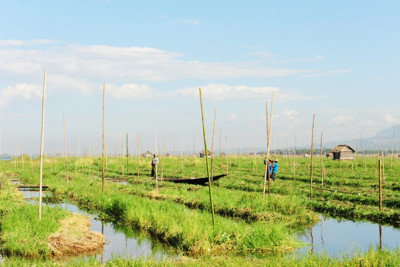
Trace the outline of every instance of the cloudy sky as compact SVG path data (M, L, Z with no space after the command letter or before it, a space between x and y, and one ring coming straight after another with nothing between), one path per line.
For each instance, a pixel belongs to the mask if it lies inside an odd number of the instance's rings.
M228 147L239 148L266 147L265 104L274 91L272 131L272 147L292 146L296 135L298 145L310 146L311 140L312 114L316 114L316 136L323 132L326 141L337 141L370 136L381 130L400 122L399 98L400 38L398 32L400 5L398 1L139 1L98 0L76 1L27 0L13 1L0 0L0 106L1 152L12 153L23 150L28 153L38 153L40 145L41 104L44 70L47 70L45 128L45 151L55 153L63 151L63 112L65 116L68 148L73 154L92 146L94 151L99 151L101 138L102 85L106 83L106 121L108 152L112 153L120 149L125 133L129 134L129 148L133 154L137 149L137 136L141 137L143 150L154 150L154 129L156 125L158 142L162 147L163 137L166 132L167 150L180 150L191 151L195 141L197 151L202 148L202 130L198 88L202 88L208 138L210 144L215 109L218 108L217 117L216 146L227 137Z

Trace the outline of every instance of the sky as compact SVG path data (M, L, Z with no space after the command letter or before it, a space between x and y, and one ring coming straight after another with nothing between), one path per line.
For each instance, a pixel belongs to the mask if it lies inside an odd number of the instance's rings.
M46 70L45 133L44 149L46 153L64 153L64 113L68 153L100 153L102 130L102 88L105 83L105 127L108 153L122 152L127 134L130 154L138 153L138 137L143 151L154 151L154 137L156 132L158 150L162 149L165 135L167 151L197 152L204 148L199 93L202 89L208 147L211 147L214 117L216 112L215 148L247 151L266 148L266 102L271 109L271 98L273 93L271 148L299 146L311 147L312 118L315 113L315 144L319 145L321 132L326 142L347 140L371 136L400 122L399 98L400 37L398 27L400 23L400 1L341 0L335 1L142 1L94 0L78 1L26 0L14 1L0 0L0 101L1 153L18 153L39 154L40 147L42 95L44 75Z

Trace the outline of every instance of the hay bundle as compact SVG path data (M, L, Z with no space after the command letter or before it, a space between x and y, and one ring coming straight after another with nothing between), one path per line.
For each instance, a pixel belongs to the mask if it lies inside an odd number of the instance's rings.
M49 236L48 243L52 252L55 256L78 255L78 254L94 252L95 251L101 251L103 248L103 236L101 233L90 231L90 224L87 216L81 215L74 213L73 215L61 221L61 226L59 230L55 233Z

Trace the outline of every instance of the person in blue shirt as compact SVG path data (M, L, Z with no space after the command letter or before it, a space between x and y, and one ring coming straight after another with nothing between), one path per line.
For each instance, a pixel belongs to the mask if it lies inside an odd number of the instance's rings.
M276 179L278 170L278 158L276 158L273 162L271 159L270 163L271 162L269 166L270 176L270 177L275 183Z
M271 159L269 159L269 167L268 165L269 178L273 180L275 182L277 176L278 168L278 160L276 157L275 161ZM266 165L266 157L264 160L264 164Z

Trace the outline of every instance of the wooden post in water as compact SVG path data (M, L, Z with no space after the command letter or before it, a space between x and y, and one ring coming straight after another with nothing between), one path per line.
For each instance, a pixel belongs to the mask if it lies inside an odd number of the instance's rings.
M216 123L217 111L217 107L215 110L215 115L213 129L212 145L211 156L211 182L213 185L213 168L214 152L214 148L215 132Z
M207 144L204 119L203 105L202 98L201 89L199 88L200 101L201 107L201 111L203 130L203 134L205 150L206 167L209 185L209 192L211 211L212 215L212 219L213 227L215 226L214 211L213 200L212 196L212 192L211 179L208 167L208 157Z
M69 181L68 170L68 159L67 148L66 135L66 131L65 118L64 113L63 111L63 115L64 131L64 142L65 154L66 170L66 180Z
M313 170L313 157L314 139L314 134L315 118L315 114L313 114L312 134L311 146L310 161L310 199L312 199L312 188Z
M103 83L103 100L102 125L102 192L104 195L104 189L105 181L104 172L105 164L104 159L105 161L104 152L105 144L104 140L105 128L104 123L105 125L105 83Z
M378 166L379 172L378 170L379 176L379 211L383 210L382 209L382 183L381 174L382 170L381 159L379 159L378 162Z
M379 228L380 242L380 249L381 251L383 247L382 236L382 226L380 223Z
M43 182L42 184L43 168L43 155L44 135L44 121L45 103L45 99L46 79L46 71L44 71L43 93L42 96L42 117L41 134L41 138L40 157L40 165L39 184L39 205L38 216L39 220L41 220L41 216L42 212L41 213L42 207L42 188Z

